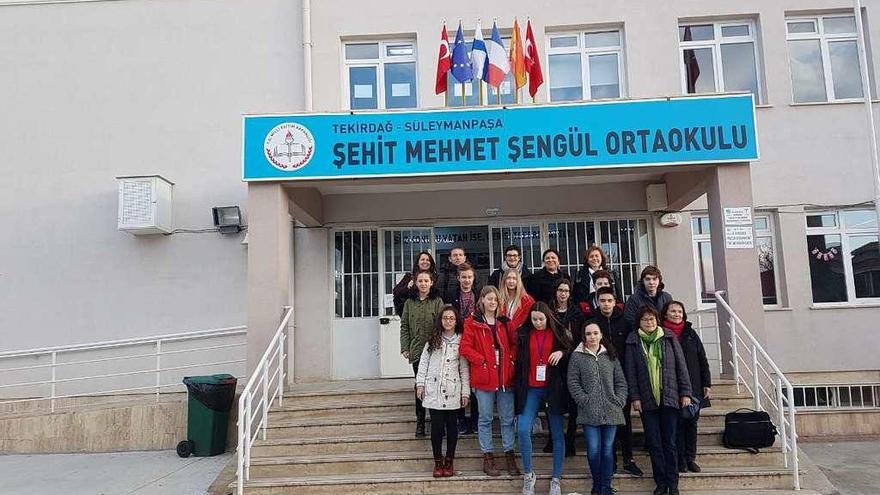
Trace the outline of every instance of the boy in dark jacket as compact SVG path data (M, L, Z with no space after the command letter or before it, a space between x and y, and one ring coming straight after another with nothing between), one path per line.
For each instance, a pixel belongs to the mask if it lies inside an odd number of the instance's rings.
M624 320L623 310L618 306L614 289L609 286L599 288L596 292L597 311L591 321L599 326L603 336L612 343L621 363L621 367L625 369L625 344L631 330ZM615 438L615 451L620 444L622 462L624 471L638 477L644 476L643 472L634 461L632 435L631 402L627 400L623 409L625 424L617 428ZM615 471L616 469L616 452L615 454Z
M664 285L662 281L662 273L657 267L648 265L642 271L640 277L640 282L635 292L627 299L624 310L624 317L630 329L634 329L638 328L637 313L643 306L651 307L658 314L666 305L673 300L672 295L664 291Z
M452 294L455 288L458 284L458 266L468 261L464 249L459 246L454 246L449 253L448 261L440 266L438 270L438 279L436 285L438 292L444 303L452 304Z

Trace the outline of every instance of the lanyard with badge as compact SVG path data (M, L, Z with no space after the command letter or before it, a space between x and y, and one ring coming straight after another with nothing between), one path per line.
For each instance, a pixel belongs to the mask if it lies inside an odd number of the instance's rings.
M536 343L538 354L538 363L536 367L536 382L546 382L546 366L543 361L544 357L543 351L547 329L536 332Z

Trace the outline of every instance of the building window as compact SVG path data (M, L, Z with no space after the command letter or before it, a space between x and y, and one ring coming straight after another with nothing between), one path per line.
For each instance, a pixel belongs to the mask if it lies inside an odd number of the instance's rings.
M762 102L758 65L756 28L752 21L737 21L708 24L688 24L679 26L680 55L683 92L689 94L740 91L750 92L754 95L756 103Z
M624 83L622 34L621 30L603 31L548 35L548 77L550 102L615 98L619 98L625 95Z
M414 43L409 41L386 41L367 43L345 43L344 48L345 66L344 70L348 95L349 109L355 110L368 109L381 109L414 108L418 107L416 65Z
M613 219L611 220L555 222L548 223L548 234L549 246L558 250L560 254L560 270L574 277L583 264L583 259L587 249L593 245L599 245L609 258L609 266L616 274L624 299L633 293L638 283L641 270L652 262L647 220L641 219Z
M380 315L379 294L379 238L377 230L348 230L335 232L334 241L335 316L339 318L364 317L374 317Z
M766 214L755 214L754 221L755 247L757 252L760 280L764 305L775 305L779 304L777 292L778 280L776 245L772 215ZM695 262L695 277L699 300L701 305L714 304L716 287L714 281L714 271L711 247L709 217L705 215L693 215L691 221L694 256Z
M507 74L498 90L478 79L474 79L463 84L455 79L451 71L448 75L447 79L446 106L451 107L464 107L499 104L516 104L515 88L512 71ZM502 38L502 46L509 51L510 38ZM465 42L471 55L472 42ZM461 97L464 91L464 99Z
M862 91L856 22L853 15L788 18L786 24L793 94L793 102L798 103L844 101L862 99Z
M807 254L809 258L813 303L826 303L861 302L867 301L877 302L880 297L880 252L878 246L878 231L875 210L840 210L841 211L807 213L806 217L807 233Z
M880 384L869 384L835 385L793 385L794 404L796 408L826 410L867 409L880 408Z

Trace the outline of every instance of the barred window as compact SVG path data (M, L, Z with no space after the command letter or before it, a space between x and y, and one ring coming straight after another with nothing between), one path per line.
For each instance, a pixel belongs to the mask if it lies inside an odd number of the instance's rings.
M347 230L335 232L334 240L335 313L337 317L347 318L354 317L374 317L380 315L379 292L379 265L378 232L374 230Z

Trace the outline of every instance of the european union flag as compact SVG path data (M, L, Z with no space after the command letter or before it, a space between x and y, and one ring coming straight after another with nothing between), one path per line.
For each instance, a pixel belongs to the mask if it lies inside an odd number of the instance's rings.
M456 80L461 83L468 82L473 79L473 72L468 48L464 40L461 23L459 24L452 54L452 64L451 73Z

